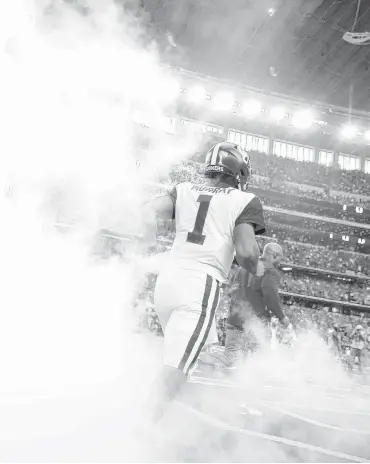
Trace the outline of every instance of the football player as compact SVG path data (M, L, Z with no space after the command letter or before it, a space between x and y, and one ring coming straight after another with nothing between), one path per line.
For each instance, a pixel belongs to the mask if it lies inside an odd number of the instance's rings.
M157 399L152 418L159 420L167 403L174 398L192 371L208 337L219 301L220 285L227 279L235 253L240 265L253 275L257 272L259 260L259 249L255 236L265 232L265 226L262 207L260 199L252 193L247 192L251 174L251 166L248 154L237 144L225 142L214 145L207 153L205 165L205 183L199 184L188 182L177 184L168 194L152 200L145 206L146 229L150 231L156 218L175 220L176 234L168 263L158 277L155 290L155 306L164 334L164 347L163 366L155 387Z

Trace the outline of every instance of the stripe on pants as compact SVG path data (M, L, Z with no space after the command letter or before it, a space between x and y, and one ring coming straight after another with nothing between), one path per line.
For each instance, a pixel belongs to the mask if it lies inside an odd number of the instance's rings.
M215 284L217 285L213 301L212 307L210 312L207 326L202 338L202 340L193 358L193 360L190 364L185 373L189 375L189 373L196 363L199 356L208 338L214 319L216 311L218 306L220 295L220 287L218 282Z
M209 301L212 289L213 279L209 274L206 278L205 290L203 296L201 312L197 324L193 333L186 348L185 352L179 364L179 369L185 371L185 366L189 363L189 359L194 348L198 341L204 325L206 320L207 313L207 309L209 305Z

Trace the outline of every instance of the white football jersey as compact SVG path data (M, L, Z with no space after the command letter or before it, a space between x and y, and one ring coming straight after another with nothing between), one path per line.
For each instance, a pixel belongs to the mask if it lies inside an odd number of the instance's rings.
M243 192L237 189L229 187L224 184L220 187L214 187L186 182L176 186L171 193L174 204L174 214L176 225L176 235L171 251L171 265L177 268L194 270L207 273L222 283L227 279L235 253L233 236L235 226L242 223L250 223L254 228L256 234L264 233L265 229L262 206L260 200L252 193Z

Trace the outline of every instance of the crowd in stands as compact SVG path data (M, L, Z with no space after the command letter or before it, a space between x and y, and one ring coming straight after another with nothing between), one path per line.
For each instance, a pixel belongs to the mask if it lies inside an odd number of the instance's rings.
M365 229L343 225L339 223L330 222L302 217L292 216L282 213L267 211L265 209L264 214L265 219L269 222L280 223L291 226L293 224L300 229L310 231L310 230L337 234L341 234L361 238L366 238L369 234L369 229ZM308 238L310 234L306 234Z
M307 184L301 184L267 178L257 174L254 169L253 181L252 185L256 187L267 188L270 190L275 190L290 197L298 197L299 199L316 200L320 205L320 202L330 203L333 204L361 206L368 209L370 208L370 197L366 196L354 196L349 192L340 191L340 195L333 192L338 192L333 188L331 189L327 186L323 186L315 189L307 188Z
M303 199L311 199L317 201L324 201L333 202L332 198L328 194L328 189L322 188L316 189L312 189L302 188L301 184L297 184L286 182L276 181L272 179L259 175L253 169L253 179L252 186L268 188L270 190L275 190L289 196L299 197Z
M359 195L370 196L370 175L360 171L343 171L338 167L327 167L314 162L298 162L292 159L275 156L257 152L252 152L251 155L253 169L258 175L282 182L291 182L301 184L305 184L322 187L333 187L337 190Z
M307 163L297 162L289 159L261 153L251 153L252 170L254 175L252 185L275 189L284 194L333 203L346 204L354 204L366 208L370 208L370 175L359 171L350 171L332 170L316 163ZM202 163L190 160L174 167L169 180L177 183L188 181L203 182L204 167ZM306 189L306 185L318 186L318 189ZM330 190L341 191L341 195L333 194ZM353 194L364 196L355 198Z
M361 285L356 283L350 284L335 280L326 280L306 275L298 275L284 274L282 280L281 289L287 292L312 296L339 301L351 302L363 305L370 305L369 292L370 294L370 280L367 284Z
M268 241L275 240L274 231L279 238L279 243L283 249L286 263L309 267L331 270L339 272L370 276L370 255L358 253L355 254L341 250L335 250L322 246L303 243L309 238L301 230L297 228L302 236L298 242L290 240L289 227L285 225L280 227L284 230L281 230L277 228L270 227L268 231L273 236L260 236L258 239L261 249ZM172 222L163 221L159 224L158 235L158 239L170 242L173 240L175 232Z
M269 206L281 209L302 212L308 214L343 220L346 221L368 224L370 223L370 214L368 210L365 210L365 214L356 214L353 207L351 212L347 212L347 205L344 205L345 209L346 210L338 208L339 205L320 200L320 201L310 199L309 201L303 197L290 195L279 198L276 194L274 199L274 193L281 193L274 190L269 190L269 196L265 195L263 190L261 194L259 188L258 190L251 188L251 191L259 196L264 206Z
M304 244L308 244L312 246L326 246L332 250L338 250L356 252L362 252L365 246L360 244L359 243L360 238L344 234L347 240L343 240L343 235L327 231L323 231L319 228L305 228L288 224L281 222L276 222L275 217L269 221L266 222L267 228L267 235L282 240L288 240ZM369 244L367 244L365 251L369 249Z
M310 245L306 245L296 242L284 240L278 240L283 249L286 263L315 268L332 270L338 272L363 275L370 275L370 255L357 253L357 254L347 252L340 250L332 250L326 247ZM261 247L272 239L270 237L262 236L258 238Z

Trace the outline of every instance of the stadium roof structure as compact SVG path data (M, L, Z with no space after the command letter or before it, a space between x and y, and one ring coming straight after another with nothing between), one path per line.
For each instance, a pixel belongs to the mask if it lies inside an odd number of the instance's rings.
M177 0L140 0L141 5L149 14L151 26L165 46L166 57L172 65L220 78L233 80L237 84L247 85L301 99L351 109L357 114L370 112L370 45L352 45L342 38L346 32L366 32L370 23L370 0Z

